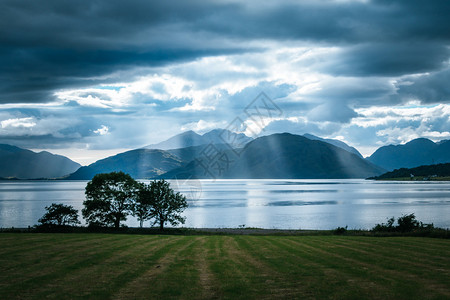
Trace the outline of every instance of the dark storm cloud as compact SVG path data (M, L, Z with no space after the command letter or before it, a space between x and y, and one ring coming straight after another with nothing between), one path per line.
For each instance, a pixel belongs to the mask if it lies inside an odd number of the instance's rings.
M440 44L417 42L403 43L381 43L372 43L350 47L342 53L337 54L335 58L326 63L321 67L322 71L328 73L340 76L399 76L426 72L442 68L445 62L448 61L450 52L446 44Z
M4 103L25 102L43 102L52 100L51 95L55 89L77 87L97 84L104 80L97 77L108 75L116 71L125 70L135 67L156 66L212 55L235 53L237 50L225 45L206 45L197 40L195 32L188 30L185 26L195 19L211 10L210 5L188 4L182 1L176 3L147 1L91 1L83 3L66 1L46 1L42 2L16 1L3 1L0 15L0 101ZM221 9L227 8L222 4Z
M450 13L450 2L446 1L375 1L366 3L325 1L321 2L303 1L262 2L258 1L226 2L184 1L146 1L142 0L122 1L90 1L81 3L77 1L34 1L12 0L2 2L0 13L0 103L51 101L54 90L97 84L113 73L138 67L154 67L206 56L254 51L259 47L264 47L263 41L275 41L279 43L300 41L315 45L335 45L343 47L343 51L324 65L321 72L339 75L370 76L389 76L437 70L449 56L450 32L448 17Z
M420 99L424 103L450 103L450 69L446 69L444 70L424 75L417 78L405 79L406 83L404 83L399 87L398 94L400 98L409 99Z

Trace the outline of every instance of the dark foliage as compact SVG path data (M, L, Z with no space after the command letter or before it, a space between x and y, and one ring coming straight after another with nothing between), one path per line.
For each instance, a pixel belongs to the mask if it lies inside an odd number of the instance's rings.
M152 192L151 185L147 185L143 183L139 183L138 187L137 196L135 200L132 205L132 215L136 217L140 223L140 228L143 228L144 221L152 219L152 204L153 196Z
M171 189L169 182L162 180L153 181L148 185L141 186L139 201L145 204L148 209L149 216L147 217L154 219L154 224L159 224L160 231L164 229L164 226L168 221L171 225L184 224L185 218L180 215L188 206L185 196Z
M446 163L443 164L426 165L414 168L405 168L397 169L393 171L385 173L379 176L370 178L371 179L375 179L380 180L384 179L403 178L409 178L411 174L416 177L420 176L423 177L427 177L435 175L438 177L446 177L450 176L450 163Z
M122 172L111 172L113 173L99 174L95 175L93 179L87 184L85 191L86 199L83 203L84 207L82 211L83 216L87 221L90 227L112 227L119 228L121 221L125 221L128 215L131 213L133 200L135 199L138 187L138 183L129 175Z
M425 224L417 220L413 212L412 214L404 215L397 219L397 226L394 225L395 221L395 217L389 218L386 224L384 223L378 224L374 227L372 229L373 232L400 232L402 233L415 231L420 230L429 230L434 228L434 224Z
M347 233L347 226L343 227L337 227L334 231L333 229L333 234L336 235L342 235Z
M68 205L52 203L50 206L46 206L45 208L47 212L38 220L41 226L51 227L60 226L58 227L65 226L74 226L80 223L78 219L78 211L71 206Z

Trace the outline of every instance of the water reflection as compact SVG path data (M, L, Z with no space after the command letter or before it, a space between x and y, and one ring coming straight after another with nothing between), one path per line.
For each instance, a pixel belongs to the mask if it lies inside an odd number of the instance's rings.
M319 229L330 229L346 225L350 228L372 228L376 223L385 222L386 218L414 212L418 219L426 223L432 223L436 226L450 228L450 182L376 182L359 180L238 180L218 180L172 181L172 186L187 196L189 207L186 211L187 227L237 227L241 225L264 228ZM25 227L36 224L44 212L44 207L54 202L68 204L81 211L86 181L60 181L54 182L32 181L19 182L0 182L0 227ZM139 226L134 217L128 217L126 224L130 226Z
M266 205L271 206L294 206L313 205L334 205L339 203L336 201L316 201L312 202L302 201L277 201L275 202L270 202Z

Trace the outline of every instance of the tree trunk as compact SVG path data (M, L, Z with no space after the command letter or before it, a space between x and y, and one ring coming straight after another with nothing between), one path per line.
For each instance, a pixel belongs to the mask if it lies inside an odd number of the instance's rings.
M163 231L163 229L164 221L162 220L160 220L160 230Z
M120 226L120 218L116 218L115 222L114 223L115 228L118 229Z
M140 219L140 228L143 228L143 224L144 220L142 219Z

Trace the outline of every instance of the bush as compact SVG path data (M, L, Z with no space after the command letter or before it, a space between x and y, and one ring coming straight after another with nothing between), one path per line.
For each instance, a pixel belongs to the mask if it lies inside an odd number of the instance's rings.
M347 227L349 226L344 226L346 227L337 227L333 232L333 234L338 235L342 235L347 233Z
M393 217L389 219L386 224L384 223L378 224L374 227L372 229L373 232L402 232L402 233L415 231L418 230L429 230L434 228L434 224L425 224L416 220L414 213L410 214L404 215L397 219L397 226L394 226L395 218Z
M372 231L379 232L394 232L396 229L395 225L394 227L393 225L395 221L395 218L393 217L389 219L388 220L386 224L385 223L377 224L373 229L372 227Z
M398 231L405 232L410 232L421 227L421 222L417 221L414 214L413 213L408 215L402 215L404 216L398 218L397 221L398 225L397 227Z

